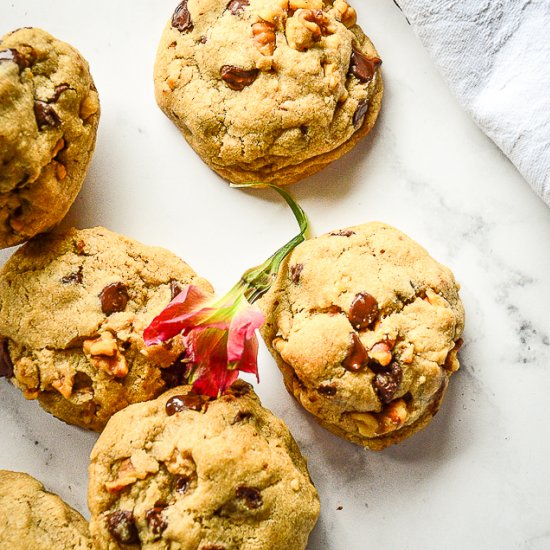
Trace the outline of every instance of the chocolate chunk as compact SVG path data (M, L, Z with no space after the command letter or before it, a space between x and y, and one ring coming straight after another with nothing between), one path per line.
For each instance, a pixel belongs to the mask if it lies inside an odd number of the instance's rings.
M188 0L182 0L175 10L172 19L172 26L181 32L189 31L193 29L193 25L190 13L188 9Z
M176 479L175 487L175 490L177 493L184 494L187 492L190 486L191 480L189 476L184 475L180 476Z
M75 272L70 273L69 275L65 276L60 280L64 284L69 284L73 283L78 284L82 284L83 280L82 270L82 266L80 266L78 270Z
M379 313L378 304L375 298L367 292L361 292L356 295L351 304L349 312L349 321L356 330L362 330L370 327L376 320Z
M15 49L11 48L0 51L0 63L6 61L11 61L17 64L19 68L19 72L20 72L29 66L27 59L20 53Z
M334 386L330 385L320 385L317 389L318 392L323 395L328 396L334 396L336 393L336 389Z
M359 371L362 367L368 365L368 355L364 347L356 333L351 333L351 345L347 356L341 364L349 371L355 372Z
M240 91L254 82L258 75L259 69L246 70L242 68L230 65L223 65L220 70L220 76L224 81L228 87L236 91Z
M55 127L59 125L61 121L58 115L52 106L45 102L44 101L36 100L34 104L34 110L35 116L39 130L46 126Z
M99 297L101 301L102 312L106 315L111 315L112 313L124 311L126 307L129 297L126 285L123 283L119 282L117 283L113 283L105 287L100 294Z
M174 280L171 280L170 283L171 299L173 300L177 295L181 293L183 289L182 288L178 282Z
M340 230L336 232L332 232L328 235L333 236L335 236L350 237L350 236L355 234L355 232L351 230Z
M53 96L49 99L48 103L53 103L57 102L61 94L65 91L71 88L68 84L62 84L60 85L59 85L55 88Z
M249 6L249 0L232 0L228 3L227 8L233 15L237 15L243 12L245 7Z
M298 263L298 264L291 266L290 267L290 272L292 281L296 284L298 284L303 268L303 264Z
M164 503L160 502L156 502L153 508L146 511L145 516L147 524L152 533L156 535L159 535L167 528L168 524L162 516L163 510L168 506Z
M360 101L355 112L353 116L353 124L355 128L361 127L361 122L364 118L369 108L369 103L368 99L363 99L365 100Z
M398 389L403 377L403 373L401 368L397 362L392 362L388 368L387 372L378 374L374 378L373 385L382 403L386 404L392 401L394 395L397 390Z
M0 341L0 377L12 378L14 374L14 370L12 361L9 352L7 339L1 338Z
M367 82L372 79L376 71L382 62L380 58L376 57L369 57L354 48L351 55L349 71L362 82Z
M166 402L165 409L168 416L171 416L179 412L190 409L198 412L202 411L206 411L207 405L209 399L207 396L201 395L187 394L189 395L177 395L172 397Z
M236 494L238 498L243 500L246 507L250 509L256 509L262 506L263 500L261 494L259 490L255 488L244 486L239 486L236 491Z
M129 511L119 510L108 515L106 520L108 530L114 539L123 544L134 544L139 543L139 537L134 518L133 513Z

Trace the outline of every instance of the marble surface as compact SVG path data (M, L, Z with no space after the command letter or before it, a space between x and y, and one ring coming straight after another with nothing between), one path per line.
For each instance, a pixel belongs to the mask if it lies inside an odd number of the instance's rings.
M550 443L545 425L550 415L550 212L501 153L458 106L398 8L388 0L355 1L360 22L376 44L383 59L386 90L383 111L375 131L352 152L317 175L291 187L310 217L313 235L373 219L396 225L424 245L437 259L451 266L461 284L467 319L461 371L454 377L440 413L427 429L399 445L379 453L365 451L322 430L286 393L273 360L262 345L259 358L262 382L257 389L265 405L286 420L307 458L322 501L322 514L310 539L309 550L416 549L550 549ZM151 75L156 43L175 2L139 0L82 2L65 0L10 2L1 3L0 34L19 26L38 25L77 46L88 59L100 94L103 111L96 151L85 186L63 225L91 226L100 224L150 244L162 245L179 254L224 293L245 268L259 263L296 231L290 212L272 191L246 192L231 189L200 161L154 103ZM0 468L28 471L86 515L86 461L96 436L54 419L4 381L0 381ZM0 253L2 264L11 251Z

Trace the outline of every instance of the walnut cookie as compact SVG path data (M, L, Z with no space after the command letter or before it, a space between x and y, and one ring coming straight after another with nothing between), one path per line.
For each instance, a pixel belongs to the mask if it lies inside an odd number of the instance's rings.
M91 548L88 525L86 520L57 496L47 491L41 483L27 474L0 470L0 548L14 550L42 549L57 550L87 550Z
M433 260L423 248L398 230L381 223L369 223L320 236L302 243L286 259L272 288L258 303L268 318L260 331L283 374L286 388L326 428L340 436L371 449L380 450L409 436L426 425L438 410L450 377L459 367L457 356L464 324L464 310L458 294L459 287L450 270Z
M0 375L8 378L30 399L38 399L42 407L64 421L94 430L101 430L110 416L130 403L155 398L165 389L179 384L182 367L177 364L184 350L181 339L176 338L165 345L146 348L142 338L142 331L186 283L197 285L207 292L213 292L210 284L198 276L186 263L164 249L146 246L102 228L94 228L36 237L17 251L0 272Z
M213 400L191 393L189 386L174 388L155 400L130 406L112 417L92 451L89 472L89 488L90 530L95 546L100 549L137 548L147 549L220 550L304 550L319 513L319 499L306 469L306 463L285 424L263 407L249 384L238 379L223 397Z
M177 7L161 38L155 68L155 85L157 102L166 115L176 124L190 144L208 165L226 180L238 183L261 181L288 184L315 173L350 150L374 126L380 107L383 91L379 57L373 45L356 23L356 11L344 0L183 0Z
M41 232L49 230L63 218L80 190L93 152L100 113L98 95L86 61L76 49L38 28L22 28L6 35L0 40L0 248L16 245Z

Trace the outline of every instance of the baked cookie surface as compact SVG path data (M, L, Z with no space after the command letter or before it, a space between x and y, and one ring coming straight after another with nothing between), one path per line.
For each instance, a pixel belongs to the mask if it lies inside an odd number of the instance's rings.
M100 113L98 95L86 62L76 49L38 28L24 28L5 35L0 42L0 247L12 246L54 226L63 218L79 192L94 148Z
M131 403L156 397L166 388L182 383L170 367L183 351L181 341L176 338L166 345L146 347L142 338L143 330L170 301L182 286L191 283L210 293L212 287L185 263L167 250L147 246L102 228L92 228L36 237L17 251L0 272L0 375L9 378L30 399L37 399L45 409L66 422L99 431L112 414Z
M0 548L15 550L43 549L56 550L90 550L88 523L80 514L69 506L59 497L46 491L42 483L27 474L0 470Z
M250 386L237 380L224 396L215 400L191 394L189 385L174 388L155 400L130 406L112 417L92 451L89 472L89 498L91 536L98 549L126 548L200 550L303 550L319 513L319 500L308 474L305 461L285 424L263 408Z
M267 317L261 333L283 374L286 388L327 429L355 443L377 450L402 440L426 425L437 411L451 375L459 368L457 353L464 324L464 310L458 294L459 287L449 269L434 261L423 248L398 230L380 223L369 223L320 236L302 243L291 253L280 269L277 281L258 304Z
M189 143L208 165L225 179L238 183L259 181L288 184L315 173L350 150L373 126L379 112L383 91L379 57L373 45L356 23L356 11L343 0L183 0L177 7L161 38L155 69L155 87L158 105L181 131Z

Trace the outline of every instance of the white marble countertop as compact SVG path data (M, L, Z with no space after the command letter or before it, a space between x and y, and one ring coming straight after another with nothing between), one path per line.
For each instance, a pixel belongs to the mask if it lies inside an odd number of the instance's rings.
M376 44L383 60L386 91L382 114L376 129L354 151L319 174L290 188L310 217L313 235L374 219L395 225L423 244L437 259L450 266L461 283L467 318L461 370L453 379L441 411L427 429L405 442L379 453L366 451L324 432L286 393L274 362L262 345L259 359L262 381L257 390L266 405L287 422L309 461L310 470L321 497L323 513L310 539L309 550L416 549L518 549L541 550L550 548L550 441L545 424L550 415L550 212L496 147L459 108L397 7L389 0L355 0L360 22ZM224 293L248 266L257 265L295 232L295 224L284 204L268 191L246 192L231 189L203 164L153 102L152 69L158 38L176 0L73 1L65 0L3 2L1 6L0 34L21 26L40 26L78 47L90 63L103 107L96 151L85 186L63 225L102 225L147 243L164 246L179 254ZM0 468L27 471L86 515L86 460L97 435L66 425L45 413L6 382L0 380ZM10 251L0 253L2 264Z

